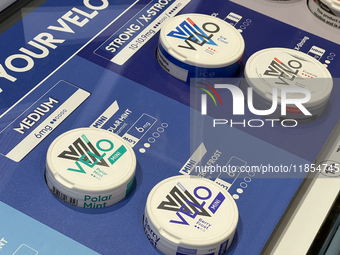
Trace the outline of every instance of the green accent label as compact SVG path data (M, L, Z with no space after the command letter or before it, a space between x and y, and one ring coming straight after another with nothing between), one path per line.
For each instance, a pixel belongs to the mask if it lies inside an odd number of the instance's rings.
M83 140L87 143L89 143L89 141L87 137L83 134L82 136Z
M108 158L109 162L113 165L127 150L124 146L123 144L122 146L121 146Z
M134 180L135 177L133 177L129 183L127 184L126 197L132 188Z

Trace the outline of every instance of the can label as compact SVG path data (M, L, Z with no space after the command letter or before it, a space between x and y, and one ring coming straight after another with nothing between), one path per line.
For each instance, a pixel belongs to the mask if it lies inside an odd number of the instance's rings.
M209 180L202 178L195 178L181 176L170 178L162 182L153 189L149 195L145 211L143 222L145 232L151 243L165 254L190 254L213 255L222 254L230 245L233 239L238 220L238 212L236 204L232 197L219 186ZM218 242L212 237L219 236ZM202 240L206 243L202 247Z
M275 81L275 84L282 85L289 85L288 81L294 81L296 77L300 78L299 73L300 68L302 67L302 63L298 60L296 59L292 59L288 60L287 64L286 64L276 57L274 57L274 58L269 65L267 70L265 71L263 75L266 76L273 77L277 77L279 81ZM313 76L310 77L313 78Z
M317 94L324 88L320 88L320 79L318 80L315 78L325 78L325 71L318 65L309 59L304 58L299 52L291 52L276 51L272 52L263 53L257 56L251 64L250 70L251 74L248 74L249 78L253 80L254 83L262 81L263 87L257 89L263 89L262 93L272 93L272 89L276 87L280 93L281 88L290 87L303 88L309 90L313 99L313 94ZM304 98L306 94L300 93L290 93L286 96L289 98Z
M143 221L143 223L144 231L147 237L151 243L153 245L157 248L158 248L158 244L161 238L160 238L159 234L155 231L153 229L150 225L149 220L147 214L144 214Z
M168 58L165 57L160 48L159 46L157 49L157 59L162 68L169 73L175 77L183 81L187 81L188 77L188 70L177 65L174 62L176 62L174 58L172 63L171 60L172 59L168 53Z
M184 44L179 44L177 47L184 49L197 51L197 48L205 46L205 44L213 46L219 46L214 42L213 38L216 33L220 31L220 26L214 22L206 22L199 26L189 17L177 26L175 30L170 31L167 35L169 37L178 38L184 40ZM203 50L212 55L216 53L212 48L208 47ZM220 35L219 40L227 45L228 43L227 39Z
M72 171L85 174L88 173L84 170L87 169L91 171L91 176L99 180L106 177L108 174L104 169L116 163L116 162L127 150L124 145L120 145L118 149L114 149L115 147L114 143L108 139L100 139L96 142L94 146L84 133L82 136L76 139L73 143L69 145L67 150L62 151L58 156L60 158L73 161L76 165L67 168L68 171ZM96 170L92 171L93 167Z
M228 77L234 76L240 65L241 59L230 65L224 67L216 68L205 68L187 64L178 60L172 56L163 48L161 44L159 44L157 50L157 59L162 68L170 74L175 77L183 81L189 82L191 77L192 78L198 77L201 78Z
M193 77L211 78L214 77L230 77L234 76L239 66L244 50L244 41L241 35L233 26L222 20L211 16L199 14L188 14L178 16L164 25L162 29L159 42L157 55L158 61L163 68L172 75L184 81L188 81Z
M65 194L60 191L54 186L52 186L51 190L54 195L65 202L72 205L77 206L78 206L79 200L75 198L69 196ZM50 187L49 181L48 184Z
M86 208L98 208L105 207L118 201L124 197L130 190L132 186L135 169L135 160L133 151L124 142L121 138L106 131L99 131L95 129L88 128L69 132L59 138L52 144L48 152L48 166L47 171L49 172L46 176L53 185L48 185L52 191L53 186L57 197L71 204ZM55 179L56 173L62 181Z
M112 197L112 194L108 195L99 195L95 196L87 195L84 196L84 208L100 208L105 207L110 204L110 201Z
M175 211L177 212L173 214L174 218L169 220L170 223L184 225L193 226L198 229L204 232L210 229L213 224L210 220L211 219L211 215L216 213L220 206L224 202L225 197L220 191L216 197L212 199L212 191L207 187L203 186L199 186L194 189L193 192L189 192L181 183L179 183L171 189L169 193L166 197L167 200L162 201L156 209L162 210ZM199 193L204 193L204 195L199 195ZM206 203L209 201L209 204Z
M191 236L201 237L209 235L224 228L229 224L231 224L230 220L226 220L226 215L230 214L229 216L233 218L235 214L232 210L230 203L226 202L226 195L220 191L219 187L209 186L203 183L199 185L194 181L183 180L172 185L162 188L162 194L157 194L158 199L154 199L152 203L152 207L155 208L155 213L159 216L158 220L168 227L180 236L184 233L190 233Z
M187 15L189 16L182 15L164 27L165 40L177 51L181 54L190 58L194 57L197 62L200 63L206 60L216 60L216 58L227 57L231 57L235 55L235 52L239 52L243 43L243 38L236 29L224 21L205 15L200 16L198 15ZM236 61L243 55L241 50L241 54L230 63L238 62Z

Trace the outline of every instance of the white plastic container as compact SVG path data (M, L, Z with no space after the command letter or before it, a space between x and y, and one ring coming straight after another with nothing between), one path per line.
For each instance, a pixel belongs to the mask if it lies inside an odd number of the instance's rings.
M321 0L323 1L317 0L307 0L307 3L308 7L313 14L321 20L326 23L334 27L339 28L340 28L340 0Z
M49 188L57 197L66 202L75 206L86 208L101 208L109 206L123 199L129 192L133 184L136 166L136 159L135 154L131 147L122 138L117 135L105 130L92 128L80 128L66 132L55 139L50 146L47 153L46 166L46 181Z
M167 178L157 184L150 192L147 200L143 220L143 225L145 233L151 243L159 250L165 254L170 255L182 254L213 255L223 254L231 245L236 229L238 222L238 211L237 206L230 194L217 184L208 179L194 176L184 175Z
M199 14L182 14L171 19L161 28L157 52L157 59L162 68L175 77L186 82L190 82L190 78L233 77L239 67L245 46L244 40L240 33L231 25L221 19L207 15Z
M324 111L330 96L333 86L333 82L332 77L327 68L317 60L311 56L299 51L283 48L270 48L259 51L254 54L247 60L244 73L244 77L240 84L240 88L246 96L250 87L253 92L253 105L256 110L269 110L273 103L273 88L277 88L277 108L273 113L264 117L278 120L292 119L299 123L304 123L309 122L319 117ZM310 92L311 97L309 101L303 104L303 105L311 115L306 115L294 104L287 104L286 109L286 115L282 115L281 108L281 93L283 88L302 88ZM288 93L287 99L302 99L307 96L302 93Z

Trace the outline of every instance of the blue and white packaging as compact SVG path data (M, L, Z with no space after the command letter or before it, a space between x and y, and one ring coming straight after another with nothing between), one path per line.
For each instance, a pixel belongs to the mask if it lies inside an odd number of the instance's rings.
M101 208L109 206L122 200L130 191L134 180L136 165L136 156L130 145L119 136L110 132L101 129L91 128L77 128L64 133L55 139L48 149L46 163L46 181L48 186L52 193L65 202L78 207L87 208Z
M145 233L150 242L158 249L164 253L170 255L192 254L203 255L219 255L224 253L230 246L233 240L238 222L238 209L236 203L229 193L212 181L204 178L193 176L184 175L171 177L160 182L150 191L147 201L144 214L143 223Z
M157 59L162 68L175 77L186 82L190 82L190 78L194 78L233 77L239 67L243 54L245 46L244 40L240 33L231 25L220 19L212 16L200 14L182 14L168 21L161 30L159 40L157 51Z

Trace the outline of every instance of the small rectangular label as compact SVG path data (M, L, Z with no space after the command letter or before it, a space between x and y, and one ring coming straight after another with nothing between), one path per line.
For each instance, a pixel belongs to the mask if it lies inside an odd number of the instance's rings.
M152 126L156 123L157 119L149 115L144 113L141 116L129 129L122 137L123 139L129 143L132 147L136 145L139 140L147 133Z
M193 255L197 254L197 249L191 249L178 246L177 250L176 255Z
M119 110L119 106L117 101L114 101L97 119L92 123L90 127L99 128L100 128Z
M101 46L94 51L94 53L119 65L122 65L129 59L151 39L161 28L164 23L174 16L188 4L191 0L179 0L172 2L168 1L164 1L161 3L157 0L153 0L145 6L140 12L133 17L122 27L102 44Z
M188 70L182 68L178 66L167 60L159 49L158 47L157 52L157 59L162 68L175 77L183 81L187 81L188 75Z
M113 165L127 150L124 146L125 145L121 145L108 159L111 164Z
M179 172L183 174L189 175L195 167L196 166L198 162L194 160L191 157L184 165L180 170Z
M312 46L312 47L307 54L313 56L315 59L320 60L322 56L323 56L326 51L325 50L321 48L316 46Z
M246 166L247 164L247 162L241 159L234 156L232 156L228 162L227 164L232 170L232 171L236 172L240 172L241 168Z
M121 137L127 142L128 142L131 147L133 147L138 143L139 139L133 136L128 134L125 134Z
M227 190L232 186L232 184L223 180L219 178L216 178L214 182L216 183L224 189Z
M192 155L189 159L180 170L179 172L182 174L186 174L189 175L200 161L207 152L206 147L205 149L204 143L201 143L200 145Z
M218 255L220 255L224 254L227 249L228 245L229 239L228 240L224 242L220 245L220 249Z
M231 179L229 178L234 178L233 183L238 177L242 171L240 170L243 168L247 165L247 162L237 157L233 156L229 159L229 160L225 167L226 167L227 171L224 172L222 171L218 174L217 178L221 179L222 178L226 178Z
M216 212L219 208L225 199L225 196L220 192L219 192L215 199L212 202L208 208L214 215Z
M56 85L28 107L15 119L0 132L0 141L2 145L0 149L0 153L17 162L21 160L35 147L41 142L75 110L90 96L90 93L72 85L64 81L59 81ZM19 104L12 111L16 111L25 105ZM10 111L6 117L12 116Z
M235 13L231 12L226 16L226 18L224 20L234 26L242 19L242 16L239 15Z

